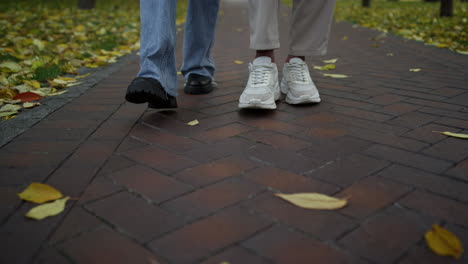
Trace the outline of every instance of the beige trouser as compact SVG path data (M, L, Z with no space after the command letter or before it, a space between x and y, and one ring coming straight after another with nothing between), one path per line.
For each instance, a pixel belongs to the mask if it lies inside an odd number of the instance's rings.
M289 55L302 56L321 55L325 55L327 51L327 47L335 3L335 0L293 0L292 16L289 33ZM250 43L250 48L257 50L265 50L276 49L280 47L279 34L278 28L279 18L280 0L249 0Z

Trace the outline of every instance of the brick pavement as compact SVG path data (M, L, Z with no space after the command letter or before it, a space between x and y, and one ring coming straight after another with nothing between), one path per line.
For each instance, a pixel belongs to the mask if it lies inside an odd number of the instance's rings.
M0 150L0 239L2 247L1 263L87 264L96 263L191 263L218 264L226 261L232 264L263 263L394 263L402 264L468 263L467 253L459 262L434 255L425 246L423 234L435 222L453 230L468 246L468 141L445 137L432 131L468 132L468 61L464 56L393 36L375 40L379 32L342 23L333 26L328 58L339 58L335 72L352 76L346 79L330 79L313 70L313 77L322 94L323 102L313 106L291 106L281 102L276 111L238 111L237 100L247 79L247 64L237 65L234 60L250 61L252 54L248 49L248 31L245 5L240 1L223 5L214 55L219 68L216 77L220 87L210 95L190 96L179 94L179 109L172 111L146 110L145 106L126 104L123 99L126 86L138 69L136 57L123 69L43 120ZM66 211L58 216L36 222L24 218L24 214L32 205L21 202L15 194L34 181L47 183L80 200L69 202ZM342 197L351 195L350 206L338 211L314 211L297 208L273 196L277 192L319 192ZM286 33L288 18L283 10L281 32ZM185 124L194 119L200 120L200 125L191 127ZM421 72L409 72L409 68L422 68ZM318 59L310 63L322 64ZM283 47L280 60L285 56Z

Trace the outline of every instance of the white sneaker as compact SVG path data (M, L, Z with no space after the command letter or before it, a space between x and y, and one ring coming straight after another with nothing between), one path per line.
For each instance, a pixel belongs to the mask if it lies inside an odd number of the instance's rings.
M281 92L286 94L286 102L291 104L317 103L321 101L318 90L317 89L311 78L307 64L303 60L299 58L292 58L289 62L284 64L283 73L283 78L281 82Z
M239 108L249 108L272 109L276 109L275 101L280 98L280 91L278 81L278 72L276 64L271 62L271 57L257 57L249 66L249 73L250 71L248 82L244 90L239 99Z

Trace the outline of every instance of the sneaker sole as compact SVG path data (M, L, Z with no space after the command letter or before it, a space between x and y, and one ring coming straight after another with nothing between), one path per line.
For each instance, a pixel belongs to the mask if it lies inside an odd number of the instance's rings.
M257 99L251 100L248 102L239 102L238 108L243 109L249 108L252 109L276 109L276 105L275 101L279 100L280 98L280 91L278 83L276 83L275 91L274 94L274 98L262 102L262 101Z
M285 101L289 104L301 104L316 103L320 103L321 101L319 94L311 96L309 95L304 95L299 97L295 97L290 94L292 93L289 93L289 88L283 79L280 86L281 93L286 94L286 96Z

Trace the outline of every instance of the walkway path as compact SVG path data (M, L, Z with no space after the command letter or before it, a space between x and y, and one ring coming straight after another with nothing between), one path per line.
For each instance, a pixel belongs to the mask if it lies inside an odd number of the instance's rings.
M423 236L433 223L438 223L456 233L468 247L468 141L437 134L434 130L468 133L468 59L464 56L392 36L381 38L379 32L342 23L333 26L329 55L323 59L338 58L336 73L350 75L348 79L332 79L312 70L313 78L321 91L323 102L318 105L294 107L281 102L276 111L238 111L237 100L247 79L247 63L253 54L248 49L248 31L245 4L241 1L224 3L214 54L218 65L217 80L220 87L210 95L188 96L181 93L177 111L146 110L144 106L125 103L123 97L126 87L139 68L136 56L126 67L52 114L0 149L0 263L16 264L31 263L58 264L179 263L230 264L267 263L304 264L315 263L397 263L401 264L468 263L468 253L459 261L434 255L425 245ZM23 216L33 205L20 202L16 194L32 182L45 182L80 200L69 202L64 214L41 221L30 221ZM341 197L351 196L349 207L336 211L314 211L297 208L272 195L276 192L318 192ZM282 32L286 33L288 16L283 15ZM198 126L187 126L187 121L200 120ZM409 68L421 68L421 72L410 72ZM310 64L324 65L318 59ZM283 48L279 61L286 55ZM235 60L245 61L241 66Z

